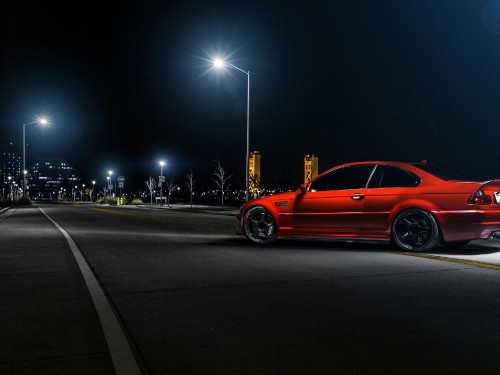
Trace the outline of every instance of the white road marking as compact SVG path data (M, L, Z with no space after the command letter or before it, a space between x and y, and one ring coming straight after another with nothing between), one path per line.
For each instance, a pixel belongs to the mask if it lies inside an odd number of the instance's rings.
M108 300L94 274L80 250L69 234L42 209L38 208L56 227L63 235L66 239L76 260L92 298L95 307L103 329L114 367L117 375L141 374L141 372L125 334Z
M5 211L6 211L11 207L5 207L7 208L0 209L0 214L1 214Z

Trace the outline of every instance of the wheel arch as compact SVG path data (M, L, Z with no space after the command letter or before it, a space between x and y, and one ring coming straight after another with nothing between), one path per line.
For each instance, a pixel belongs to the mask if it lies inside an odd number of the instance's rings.
M274 209L274 205L268 202L264 201L259 201L261 202L255 202L250 204L245 207L242 213L242 217L244 217L247 212L251 209L257 207L261 207L265 209L273 218L273 219L278 226L279 222L278 212Z
M393 242L393 224L397 216L401 213L407 210L414 209L419 209L425 211L431 215L436 222L438 229L441 242L444 241L442 227L442 219L441 215L435 215L441 211L440 207L433 202L423 199L412 199L406 201L400 202L394 206L390 213L388 223L388 229L390 236L391 242Z

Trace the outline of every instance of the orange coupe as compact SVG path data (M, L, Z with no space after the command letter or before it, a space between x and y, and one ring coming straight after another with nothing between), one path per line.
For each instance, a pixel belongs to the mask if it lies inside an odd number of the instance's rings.
M460 245L476 239L500 239L500 180L481 182L467 180L432 167L423 162L414 164L400 162L372 161L350 163L335 167L323 173L293 192L281 193L249 201L242 206L237 217L237 231L254 243L263 244L272 242L279 237L319 237L353 241L380 241L391 242L406 251L427 251L441 244L453 244Z

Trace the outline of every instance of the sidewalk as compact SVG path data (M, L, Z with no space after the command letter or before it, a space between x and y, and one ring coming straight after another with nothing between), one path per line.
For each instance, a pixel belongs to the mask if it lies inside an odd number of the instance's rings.
M60 232L45 217L36 207L14 207L0 215L0 305L0 320L2 324L0 331L0 374L113 374L114 370L102 329L89 293L77 264Z

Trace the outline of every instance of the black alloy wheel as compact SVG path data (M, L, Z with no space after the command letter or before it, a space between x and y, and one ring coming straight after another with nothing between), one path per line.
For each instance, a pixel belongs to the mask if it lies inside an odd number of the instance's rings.
M244 216L243 223L243 233L248 239L254 243L261 244L267 244L273 242L277 237L277 227L271 214L261 206L257 206L248 210Z
M392 234L393 240L400 249L415 252L420 252L427 251L437 246L439 242L439 229L436 220L429 212L419 209L409 209L398 214L392 225Z

